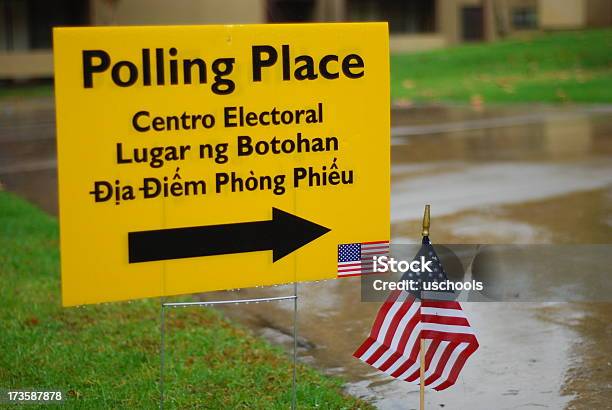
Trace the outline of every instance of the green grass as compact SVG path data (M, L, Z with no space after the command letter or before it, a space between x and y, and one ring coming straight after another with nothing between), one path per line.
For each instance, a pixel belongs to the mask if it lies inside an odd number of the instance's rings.
M21 98L44 97L51 97L53 94L53 86L51 83L47 84L41 84L33 83L35 84L19 85L0 85L0 99L7 98Z
M62 389L68 396L65 408L134 409L150 409L158 407L159 347L159 300L146 300L63 309L60 305L60 282L58 268L58 221L10 193L0 192L0 324L0 388ZM167 408L288 408L291 398L291 362L285 353L253 335L243 328L224 319L219 312L211 309L173 309L167 316L167 359L166 386ZM325 376L306 366L300 366L298 372L298 402L300 408L371 408L368 404L342 393L340 379Z
M412 54L391 55L391 88L393 100L403 99L414 102L466 102L470 101L499 102L589 102L612 103L612 29L534 35L531 39L501 41L487 44L463 45L451 48Z
M551 33L547 34L537 33L526 39L502 41L459 46L431 51L407 54L391 55L391 94L393 99L414 102L483 102L487 103L544 102L612 103L612 29ZM52 85L33 85L28 86L0 87L0 97L18 97L51 96L53 92Z

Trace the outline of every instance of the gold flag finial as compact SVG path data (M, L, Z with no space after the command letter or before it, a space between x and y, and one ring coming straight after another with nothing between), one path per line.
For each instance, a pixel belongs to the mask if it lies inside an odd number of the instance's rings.
M423 219L422 232L422 236L427 236L429 235L430 221L430 205L426 205L425 207Z

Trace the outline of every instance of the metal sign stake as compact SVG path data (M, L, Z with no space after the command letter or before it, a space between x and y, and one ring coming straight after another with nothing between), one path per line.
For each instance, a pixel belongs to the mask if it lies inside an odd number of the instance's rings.
M297 282L294 282L294 297L293 328L293 368L292 391L292 410L295 410L297 407L297 386L296 382L297 374L297 297Z
M160 409L163 410L164 400L164 384L165 350L165 312L163 298L162 300L161 306L160 321Z

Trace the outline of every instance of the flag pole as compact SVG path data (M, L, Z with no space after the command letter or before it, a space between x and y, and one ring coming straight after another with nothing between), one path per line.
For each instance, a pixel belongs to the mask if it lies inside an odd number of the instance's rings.
M420 350L419 354L420 358L420 410L425 410L425 399L424 401L425 388L425 345L424 341L421 337L420 342ZM429 236L430 220L430 206L429 204L425 206L422 227L422 236L424 237Z
M429 205L425 205L425 209L423 219L422 232L422 237L429 236L430 220L430 205L428 204Z
M424 400L425 390L425 380L424 376L425 370L425 354L424 352L425 348L424 341L425 340L421 339L420 344L420 410L425 410L425 404Z

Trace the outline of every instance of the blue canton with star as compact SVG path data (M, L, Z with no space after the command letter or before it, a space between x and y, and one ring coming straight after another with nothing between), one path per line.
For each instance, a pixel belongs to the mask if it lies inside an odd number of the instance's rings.
M419 251L413 260L421 261L421 257L424 257L426 262L431 261L429 265L431 272L415 272L409 271L404 274L401 279L404 280L413 280L418 282L421 284L425 282L439 282L447 280L447 276L444 270L440 260L431 243L430 242L428 237L425 237ZM411 291L415 296L420 297L420 291Z
M357 243L351 244L342 244L338 245L338 262L344 262L361 261L361 244Z

